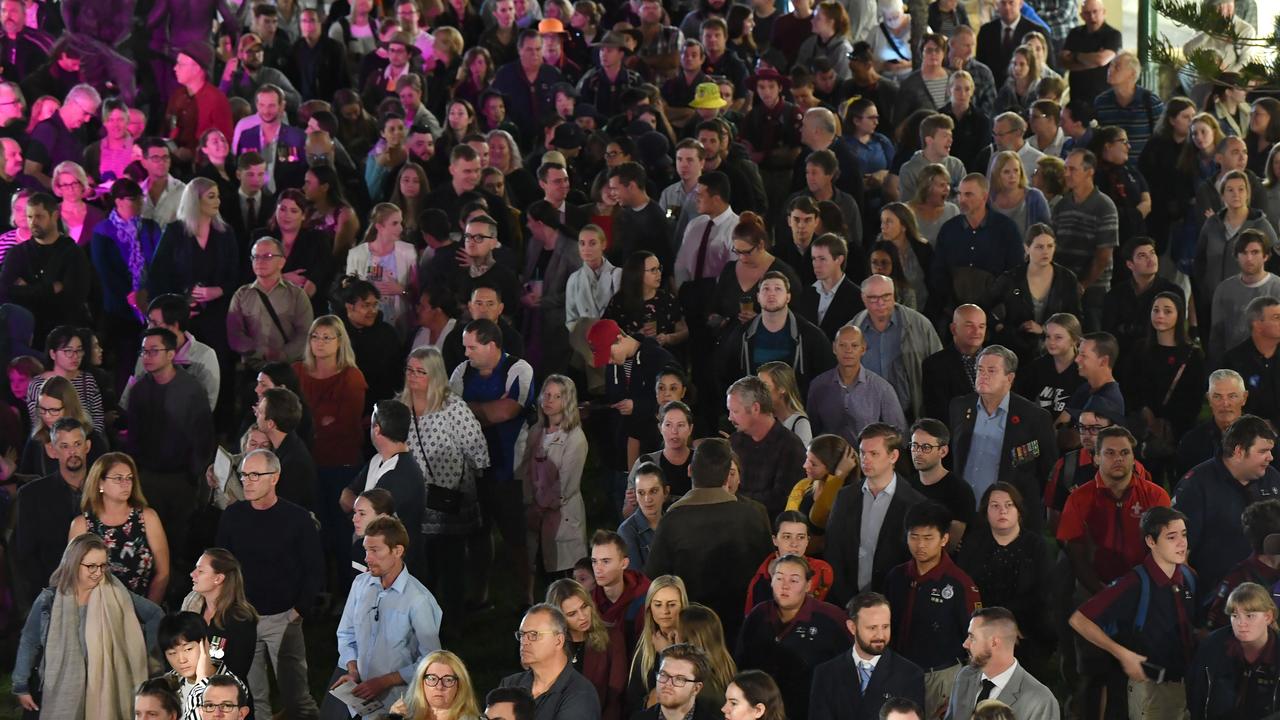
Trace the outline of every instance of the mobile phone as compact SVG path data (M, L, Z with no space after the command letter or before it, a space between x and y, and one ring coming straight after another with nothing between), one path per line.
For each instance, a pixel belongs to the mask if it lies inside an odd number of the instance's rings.
M1160 683L1164 682L1166 674L1166 669L1162 667L1146 661L1141 661L1141 665L1145 673L1149 679L1156 683Z

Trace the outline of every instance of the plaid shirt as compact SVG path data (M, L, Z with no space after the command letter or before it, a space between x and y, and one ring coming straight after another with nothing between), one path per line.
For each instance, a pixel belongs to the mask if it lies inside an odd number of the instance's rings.
M1034 0L1032 4L1037 12L1047 25L1051 35L1051 40L1057 43L1061 43L1072 28L1079 23L1079 10L1080 0Z
M639 57L655 57L674 53L678 54L683 46L684 40L683 33L676 27L663 25L650 41L643 43L636 52Z

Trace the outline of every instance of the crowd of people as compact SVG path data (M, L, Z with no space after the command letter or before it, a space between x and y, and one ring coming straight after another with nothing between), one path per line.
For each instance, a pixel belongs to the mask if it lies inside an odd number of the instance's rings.
M1143 64L1095 0L750 0L335 0L0 0L0 357L9 379L0 395L0 617L17 639L11 686L25 717L170 720L385 717L440 720L1253 719L1280 714L1280 460L1273 454L1280 417L1280 101L1240 72L1267 55L1206 32L1187 43L1188 67L1143 84ZM467 667L477 627L514 641L509 664ZM1243 37L1258 32L1254 0L1203 0ZM309 666L337 655L322 694L309 682ZM336 634L302 631L336 621Z

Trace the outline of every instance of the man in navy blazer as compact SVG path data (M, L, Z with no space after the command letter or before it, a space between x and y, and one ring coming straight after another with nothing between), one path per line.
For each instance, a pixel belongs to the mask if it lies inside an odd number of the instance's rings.
M258 125L246 129L240 134L235 150L238 155L253 150L259 152L267 160L269 184L268 189L276 193L289 188L301 189L307 168L306 155L306 134L304 130L285 124L285 93L276 86L268 84L259 88L255 96Z
M823 234L813 240L810 251L816 282L800 290L792 308L797 314L819 327L833 342L839 329L850 322L856 314L864 309L860 288L850 280L845 270L849 254L847 242L836 234ZM818 311L827 294L831 296L823 312Z
M854 649L817 666L814 671L810 699L809 720L878 720L883 704L894 698L907 698L924 707L924 675L920 668L888 648L890 639L891 611L887 597L875 592L863 592L854 597L848 604L849 619L846 623L855 640Z

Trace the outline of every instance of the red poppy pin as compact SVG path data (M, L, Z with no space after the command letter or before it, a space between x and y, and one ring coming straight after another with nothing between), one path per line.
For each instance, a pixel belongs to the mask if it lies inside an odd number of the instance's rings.
M1011 416L1010 421L1015 425L1019 424L1021 420L1020 421L1020 416L1014 415L1015 416Z

